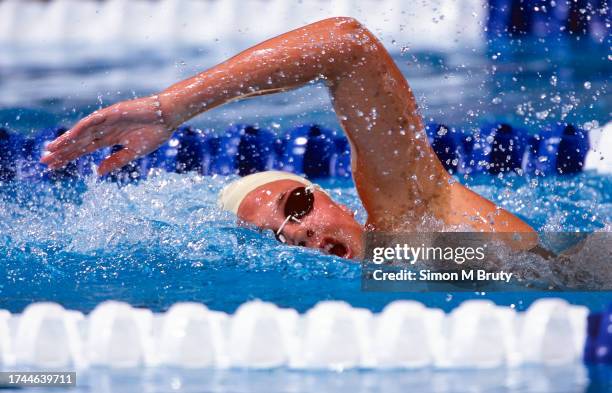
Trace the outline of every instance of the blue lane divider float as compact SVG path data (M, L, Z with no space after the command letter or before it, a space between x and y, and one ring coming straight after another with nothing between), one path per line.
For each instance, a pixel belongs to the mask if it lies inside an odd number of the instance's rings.
M612 305L611 303L603 314L601 319L596 343L595 360L599 363L612 364Z
M584 130L578 128L573 125L566 125L562 127L559 127L562 131L560 142L557 150L555 167L558 173L576 173L581 172L584 166L585 160L590 147L588 135Z
M505 123L499 123L485 128L486 133L491 136L488 138L491 140L489 164L488 169L489 173L494 174L515 171L522 168L523 157L526 144L526 133Z
M550 128L544 129L541 134L532 136L529 141L527 151L527 156L524 160L524 169L539 174L547 174L551 173L566 174L578 173L582 171L586 157L590 147L589 140L587 132L570 124L565 124Z
M612 302L605 311L600 313L593 313L588 316L587 323L587 335L585 344L583 360L588 364L612 364Z
M332 177L345 178L350 178L351 176L350 146L348 139L345 137L336 137L334 140L335 148L335 152L332 157L330 164L330 168L332 172Z
M16 161L19 155L19 149L21 142L19 135L10 133L6 128L0 128L0 181L9 181L14 179L16 175Z
M240 176L242 176L271 169L275 162L275 142L276 138L274 133L269 130L247 125L241 125L231 128L228 132L239 136L239 140L237 150L235 167L236 167Z
M584 351L583 358L584 362L590 364L597 363L597 339L599 334L602 317L602 313L593 313L587 316L587 332Z
M160 149L156 152L162 162L166 162L164 169L170 172L174 170L179 173L183 173L195 171L201 174L208 174L211 162L210 145L205 131L189 126L184 126L179 128L178 132ZM160 154L160 150L164 150L162 157Z
M336 148L337 144L332 131L315 124L297 127L293 130L282 139L282 153L279 160L278 168L284 170L304 175L310 178L323 178L332 176L334 169L332 168L334 156L337 152Z
M487 31L489 35L495 37L508 36L521 36L530 35L538 37L579 36L591 35L596 41L602 41L607 35L604 20L609 13L609 9L606 1L596 0L582 0L549 2L533 0L518 1L510 0L489 0L489 15L487 23Z
M144 179L150 171L155 169L180 173L195 171L202 175L244 175L270 169L280 169L304 175L310 178L351 177L350 145L345 136L316 124L303 125L281 134L252 125L241 124L230 127L222 135L188 126L181 126L171 139L154 152L107 176L113 181L128 182ZM487 124L475 133L437 123L430 123L425 127L432 147L447 170L455 175L481 173L495 175L513 172L522 175L572 174L582 171L589 146L588 132L572 124L561 124L548 127L533 135L526 130L504 123ZM120 146L105 149L83 156L59 171L47 171L39 162L46 145L67 130L61 127L43 129L32 137L25 137L0 128L0 182L16 179L33 179L62 180L91 175L95 166L110 154L119 150Z

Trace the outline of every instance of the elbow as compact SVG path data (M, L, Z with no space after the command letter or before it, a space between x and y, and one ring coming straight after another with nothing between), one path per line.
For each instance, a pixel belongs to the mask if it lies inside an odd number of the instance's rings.
M364 38L366 37L376 39L368 29L357 20L351 17L336 17L328 19L333 25L333 30L338 37L342 37L345 41L348 38L350 42L363 41L357 38Z
M340 36L344 36L348 34L353 34L369 33L367 29L358 21L354 18L350 17L332 17L318 22L310 26L315 26L319 29L326 30L324 31L334 32L334 34Z
M383 47L382 45L375 35L370 32L367 28L354 18L350 17L335 17L326 20L326 22L331 23L330 30L334 32L335 39L339 41L343 47L353 54L358 53L377 52Z
M365 63L374 59L384 48L377 38L357 20L351 17L334 17L319 22L314 25L317 30L325 32L329 40L326 49L326 56L334 58L335 62L325 62L326 66L323 73L330 77L343 77L353 70L357 63Z
M356 32L365 30L365 28L359 21L352 17L336 17L328 19L334 23L337 28L343 31L351 31Z

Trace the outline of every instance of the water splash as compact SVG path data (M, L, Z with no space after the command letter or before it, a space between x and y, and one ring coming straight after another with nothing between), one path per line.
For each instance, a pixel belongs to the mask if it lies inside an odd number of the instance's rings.
M0 273L5 279L0 284L1 297L11 300L4 307L17 310L32 301L53 300L86 311L104 299L118 299L155 309L163 309L178 300L194 300L204 302L218 309L231 310L246 300L257 297L300 309L326 298L342 298L363 304L383 304L399 295L387 294L365 295L359 291L360 265L336 257L321 255L318 251L279 244L270 233L262 233L252 228L236 226L235 217L218 209L216 205L217 192L231 179L224 177L203 177L193 174L161 174L125 187L89 178L82 183L55 183L17 182L0 186ZM603 227L612 214L611 178L584 173L574 177L540 179L539 185L532 189L528 180L517 177L513 181L487 178L489 183L473 184L476 190L508 209L519 213L538 229L590 230ZM352 183L336 181L322 183L335 199L357 212L357 219L364 222L365 214ZM442 292L440 302L448 305ZM466 297L454 296L457 302Z

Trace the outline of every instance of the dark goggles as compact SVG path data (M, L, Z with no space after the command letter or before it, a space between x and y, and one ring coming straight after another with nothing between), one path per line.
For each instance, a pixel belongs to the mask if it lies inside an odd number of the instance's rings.
M286 199L284 210L285 221L275 233L276 239L284 244L287 240L282 233L285 225L291 220L299 223L302 218L312 211L314 204L314 194L311 187L297 187L290 192Z
M304 187L298 187L293 190L290 193L287 197L284 209L284 216L286 217L290 216L297 219L300 219L307 215L313 208L314 204L314 193L310 188Z

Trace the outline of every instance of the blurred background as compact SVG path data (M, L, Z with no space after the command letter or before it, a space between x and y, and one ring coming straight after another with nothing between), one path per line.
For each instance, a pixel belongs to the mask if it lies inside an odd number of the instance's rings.
M475 130L485 121L506 121L536 130L554 121L569 121L589 129L605 123L610 119L608 84L612 57L609 53L610 8L607 0L548 1L528 0L450 0L426 1L374 0L320 0L298 1L272 0L50 0L0 0L0 125L27 134L51 124L68 125L89 112L117 101L158 91L175 82L207 68L260 41L323 18L342 15L355 17L382 39L415 90L420 107L427 119ZM235 122L247 122L274 129L314 122L338 129L325 89L316 84L292 92L236 103L209 112L192 122L198 126L220 131Z

